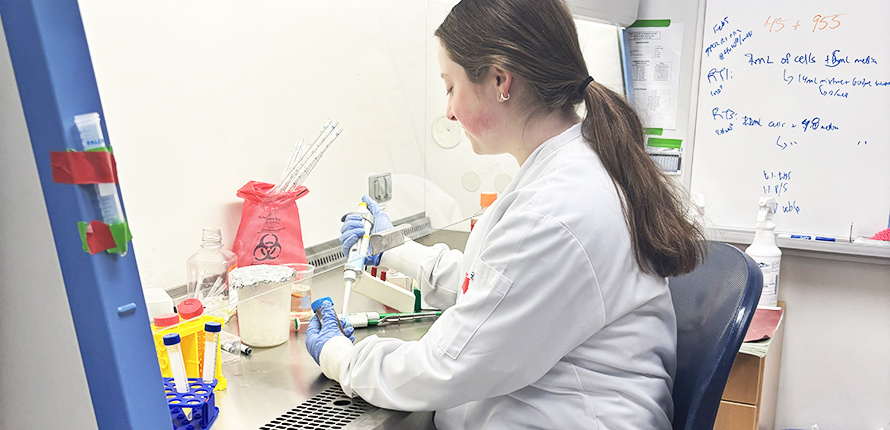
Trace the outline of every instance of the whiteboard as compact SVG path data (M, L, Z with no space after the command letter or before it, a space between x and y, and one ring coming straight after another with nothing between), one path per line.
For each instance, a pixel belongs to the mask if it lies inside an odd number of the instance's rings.
M753 228L759 195L773 195L777 200L775 220L779 231L807 233L844 238L851 236L869 236L887 227L890 214L890 144L887 131L890 117L890 27L886 25L888 9L885 1L871 0L855 2L794 0L779 2L760 0L746 1L708 0L706 4L690 190L704 195L707 221L714 227Z

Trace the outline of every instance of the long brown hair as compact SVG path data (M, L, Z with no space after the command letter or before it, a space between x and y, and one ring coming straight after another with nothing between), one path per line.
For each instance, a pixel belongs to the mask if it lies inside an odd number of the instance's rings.
M582 133L599 157L613 181L620 195L638 266L645 272L653 271L661 276L674 276L692 271L704 253L701 228L685 217L685 206L678 197L681 193L649 158L645 151L645 142L641 121L625 98L595 81L580 89L588 75L587 67L581 51L576 28L571 13L563 0L463 0L454 7L435 33L452 60L464 68L471 82L480 83L491 66L499 67L520 77L529 90L525 99L518 101L528 106L529 117L559 111L572 116L576 105L585 102L586 112L582 125Z

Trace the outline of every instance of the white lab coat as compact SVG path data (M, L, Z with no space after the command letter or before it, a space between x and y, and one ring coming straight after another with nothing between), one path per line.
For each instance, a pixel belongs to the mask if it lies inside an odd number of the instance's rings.
M671 387L676 365L676 322L666 278L640 272L634 259L629 235L615 186L576 125L544 143L533 152L510 185L476 223L463 254L440 244L430 248L412 242L384 253L381 264L417 277L427 303L448 308L419 342L370 337L352 345L343 337L327 343L321 354L323 372L339 382L345 392L382 407L405 410L436 410L435 422L438 429L670 429L672 413Z

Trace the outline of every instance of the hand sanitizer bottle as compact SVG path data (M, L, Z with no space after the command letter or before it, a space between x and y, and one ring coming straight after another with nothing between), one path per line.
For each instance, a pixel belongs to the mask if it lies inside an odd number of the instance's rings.
M763 273L763 288L758 307L777 307L777 298L781 256L782 252L776 244L775 225L772 218L776 204L774 196L762 196L759 200L759 209L757 219L755 236L753 242L745 251L759 266Z

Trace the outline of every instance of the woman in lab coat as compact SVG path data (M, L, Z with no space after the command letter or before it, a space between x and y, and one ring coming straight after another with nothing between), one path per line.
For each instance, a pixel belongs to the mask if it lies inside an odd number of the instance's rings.
M379 264L417 278L426 301L446 310L419 342L370 336L355 344L338 332L332 318L312 319L305 343L328 377L338 381L347 395L358 395L376 406L410 411L435 410L435 425L441 429L670 429L673 410L671 392L676 363L676 322L666 278L691 271L701 255L701 231L684 217L684 210L666 179L645 154L641 123L625 99L589 78L570 11L562 0L462 0L434 33L440 40L439 63L448 98L446 116L461 123L476 154L512 153L521 167L515 179L477 222L462 253L440 244L430 247L411 242L384 253ZM358 222L344 223L348 245ZM579 119L574 108L583 101L587 116ZM376 203L370 202L372 214L383 215ZM335 315L332 306L325 306L326 315Z

